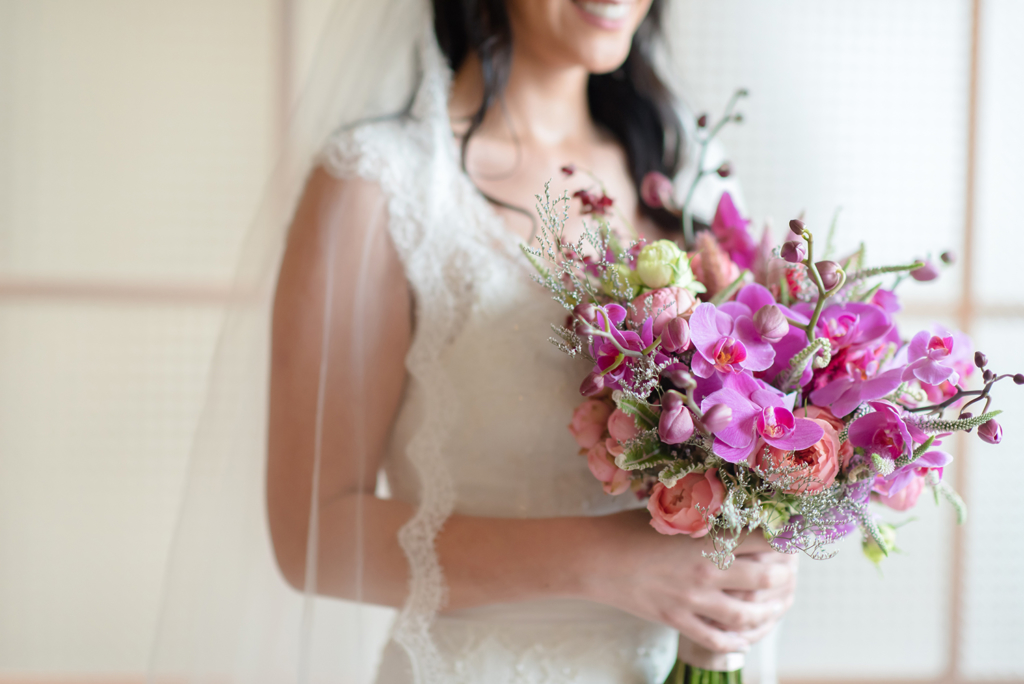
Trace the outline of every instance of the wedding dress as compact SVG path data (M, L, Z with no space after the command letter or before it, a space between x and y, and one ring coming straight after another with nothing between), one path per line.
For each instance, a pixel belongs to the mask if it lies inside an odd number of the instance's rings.
M587 371L585 362L571 360L547 341L551 324L563 321L566 313L532 277L517 240L462 170L446 107L450 73L432 36L422 40L420 83L410 110L405 116L355 126L331 137L320 158L330 174L343 179L356 177L378 183L386 199L389 235L401 259L415 303L415 331L407 362L409 383L383 464L392 498L419 504L419 513L399 535L411 568L411 592L384 653L377 684L404 684L415 681L463 684L650 684L662 682L674 663L676 632L607 606L582 600L559 599L490 606L443 613L444 578L432 542L445 518L453 512L470 516L541 517L606 514L643 505L630 493L615 497L604 494L566 427L581 398L577 387Z

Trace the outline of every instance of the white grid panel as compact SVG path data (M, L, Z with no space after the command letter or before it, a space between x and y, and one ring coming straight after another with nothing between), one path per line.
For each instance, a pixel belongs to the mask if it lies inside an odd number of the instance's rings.
M187 455L205 387L205 378L221 316L214 310L26 302L0 304L0 525L0 606L0 668L7 671L142 672L155 621L163 568L178 507Z
M126 0L0 0L0 79L0 108L3 112L0 149L0 276L162 280L189 278L221 281L232 274L232 259L265 180L273 143L275 70L274 0L180 0L157 2Z
M1021 532L1021 486L1018 474L1024 466L1024 389L1004 380L994 391L995 407L1007 412L1000 420L1005 429L1004 441L998 446L989 445L974 436L968 440L970 464L967 495L970 509L965 551L964 611L961 634L964 673L976 679L1011 678L1024 679L1024 588L1024 536ZM1010 321L987 320L978 325L975 337L978 347L988 355L991 366L997 372L1024 372L1024 358L1020 343L1024 330L1024 320Z
M748 87L751 96L741 107L747 120L722 136L740 179L751 216L774 218L777 237L790 219L806 209L806 221L824 231L838 206L842 208L838 246L851 250L863 239L879 260L914 259L930 248L937 253L960 245L963 223L970 23L970 3L965 0L860 0L856 2L822 2L818 0L781 0L769 3L746 0L672 0L673 53L681 76L682 91L695 110L717 114L735 88ZM913 301L955 301L959 294L959 268L938 283L908 295Z

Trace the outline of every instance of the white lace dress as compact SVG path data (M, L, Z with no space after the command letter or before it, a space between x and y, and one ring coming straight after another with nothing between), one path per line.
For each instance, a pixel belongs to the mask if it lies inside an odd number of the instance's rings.
M587 369L549 344L550 324L564 320L566 312L535 282L515 238L461 170L446 108L450 73L432 39L421 53L423 78L409 115L397 119L362 125L333 136L322 158L327 169L337 177L359 177L378 182L387 196L390 231L415 299L415 335L406 361L410 382L384 462L393 497L418 503L418 511L399 536L412 568L411 595L396 622L378 677L379 684L556 684L649 684L662 682L674 662L676 633L601 604L577 600L552 600L484 607L437 615L444 596L444 577L432 541L449 514L524 518L604 514L640 505L632 495L607 496L592 476L566 426L580 398L578 386Z

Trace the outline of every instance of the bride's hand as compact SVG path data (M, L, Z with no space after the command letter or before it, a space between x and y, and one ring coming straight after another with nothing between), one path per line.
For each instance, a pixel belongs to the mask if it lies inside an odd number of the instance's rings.
M759 533L752 534L736 550L736 559L728 570L721 571L701 553L712 548L708 539L693 539L684 535L664 536L650 527L646 510L627 512L596 519L603 541L595 551L596 569L587 580L586 593L589 599L612 605L643 618L673 627L692 641L715 652L743 651L766 635L793 603L798 557L775 552Z

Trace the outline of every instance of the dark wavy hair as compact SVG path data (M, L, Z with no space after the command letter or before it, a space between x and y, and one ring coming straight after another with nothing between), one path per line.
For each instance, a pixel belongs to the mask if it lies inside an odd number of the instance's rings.
M651 171L658 171L672 177L683 161L684 135L671 92L658 75L653 65L653 47L661 32L665 0L653 0L648 14L636 32L627 58L619 68L607 74L592 74L589 78L587 95L591 115L596 122L609 130L625 149L630 173L638 193L644 175ZM472 117L462 143L462 165L465 170L467 145L480 126L487 111L501 99L510 70L512 57L512 32L505 0L432 0L436 36L452 70L457 71L470 53L477 53L482 66L484 89L482 103ZM680 220L662 209L653 209L640 202L641 211L663 227L678 230ZM520 211L525 211L489 197L489 201Z

